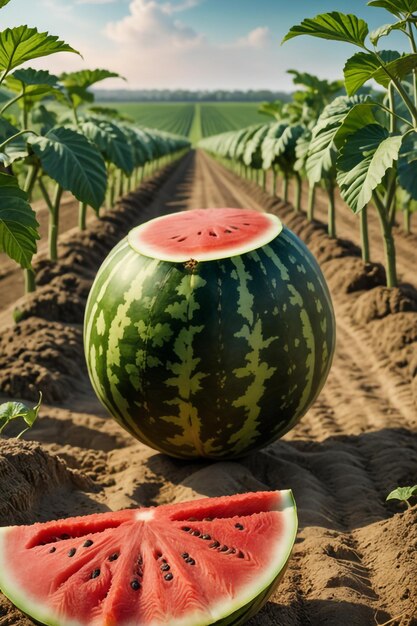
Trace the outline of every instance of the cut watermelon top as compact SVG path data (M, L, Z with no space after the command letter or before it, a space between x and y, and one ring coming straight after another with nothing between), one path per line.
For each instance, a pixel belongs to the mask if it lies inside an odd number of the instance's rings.
M283 225L277 216L248 209L227 208L198 209L176 213L153 219L131 230L128 237L129 245L136 251L146 256L164 261L177 262L217 260L243 254L257 249L269 243L281 233Z

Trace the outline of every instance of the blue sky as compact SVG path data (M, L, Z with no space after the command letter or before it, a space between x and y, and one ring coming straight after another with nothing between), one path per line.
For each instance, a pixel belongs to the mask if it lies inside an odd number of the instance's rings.
M279 42L291 25L322 12L333 11L354 12L369 21L371 28L390 22L390 15L384 10L367 7L365 0L234 0L12 0L1 12L2 27L18 25L24 23L60 36L82 53L83 59L67 53L57 55L32 64L56 72L76 70L85 67L104 67L123 74L128 80L127 86L131 88L246 89L252 88L291 89L291 80L285 70L293 68L333 79L340 77L345 60L356 51L352 46L302 37L289 42L281 47ZM110 79L101 86L113 88L124 84Z

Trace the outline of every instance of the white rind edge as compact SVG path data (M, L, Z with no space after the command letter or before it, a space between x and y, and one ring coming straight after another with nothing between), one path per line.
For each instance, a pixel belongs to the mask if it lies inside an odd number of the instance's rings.
M253 600L271 585L285 566L291 555L298 528L297 510L294 498L291 490L281 490L281 511L283 515L284 527L281 537L275 547L271 546L271 565L257 577L256 586L249 584L241 589L238 595L233 600L224 600L212 608L210 616L206 613L199 612L190 616L186 619L170 620L169 626L208 626L242 608ZM37 621L48 626L108 626L104 623L96 621L87 624L71 620L64 622L60 616L45 610L44 606L35 600L29 599L22 588L11 579L10 572L6 572L6 564L4 560L4 547L8 532L16 527L0 527L0 588L7 597L21 610L29 615ZM159 621L145 624L138 623L124 624L121 626L166 626Z
M192 259L198 262L221 260L227 258L251 252L268 244L278 236L283 231L283 225L280 219L276 215L268 213L262 213L270 220L270 228L261 236L252 239L247 245L236 247L236 251L225 252L219 251L200 253L195 253ZM128 242L131 248L136 252L144 256L163 261L178 263L184 263L191 260L190 257L183 254L162 254L160 250L151 245L142 242L138 247L134 240L136 234L146 230L147 225L165 219L173 214L157 217L134 228L128 233Z

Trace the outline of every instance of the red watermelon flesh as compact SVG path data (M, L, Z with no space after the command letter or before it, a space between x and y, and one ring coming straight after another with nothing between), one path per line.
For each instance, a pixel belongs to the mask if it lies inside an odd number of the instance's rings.
M266 601L280 577L289 558L296 534L297 520L294 500L290 491L253 493L219 498L208 498L185 503L91 515L25 526L13 526L0 529L0 588L18 607L41 623L53 626L203 626L211 624L241 624Z
M146 256L166 261L176 262L217 260L238 255L255 250L269 243L281 233L283 225L277 216L252 210L229 208L213 208L211 209L196 209L164 216L149 221L132 230L128 237L129 244L134 250Z

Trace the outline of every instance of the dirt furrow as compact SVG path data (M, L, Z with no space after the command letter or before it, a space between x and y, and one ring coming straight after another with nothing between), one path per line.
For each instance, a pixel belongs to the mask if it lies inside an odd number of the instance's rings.
M350 300L337 283L338 288L333 291L339 335L333 368L323 392L304 419L281 440L259 452L234 462L206 463L180 462L155 452L135 441L107 417L90 389L67 396L65 402L52 402L44 407L41 419L25 437L34 441L19 448L6 441L1 443L0 456L15 468L9 493L0 492L1 498L16 498L20 487L15 475L25 463L25 489L32 495L26 509L18 512L23 522L144 505L155 505L194 498L263 489L292 488L298 504L300 527L293 556L282 584L260 614L248 622L252 626L374 626L392 620L392 626L417 626L413 603L417 594L417 528L416 507L401 514L401 505L384 503L387 493L398 484L414 484L417 473L417 440L416 409L409 387L388 356L381 359L374 350L368 327L352 323ZM202 153L191 153L164 179L143 209L148 217L174 211L215 206L236 206L281 211L282 205L263 194L255 185L246 183ZM74 352L81 351L80 322L56 326L56 330L47 329L48 351L61 350L53 341L53 333L67 332ZM55 478L45 490L35 477L40 442L44 452L43 467L55 467L57 455L62 460ZM23 617L5 600L0 598L0 626L29 626L33 623ZM104 254L126 225L114 227L108 240L91 231L95 255ZM2 523L14 523L13 514L5 511ZM74 263L74 272L81 271L82 264ZM140 196L129 198L132 208ZM82 386L76 377L71 386ZM94 271L90 269L86 275L90 281ZM21 326L33 324L30 317ZM23 332L20 342L28 341ZM342 264L349 260L337 259Z

